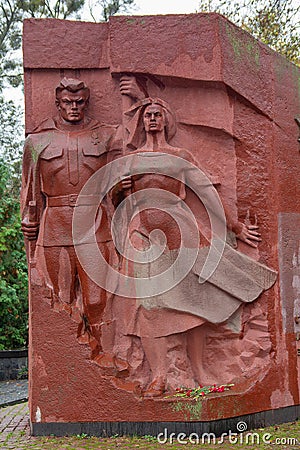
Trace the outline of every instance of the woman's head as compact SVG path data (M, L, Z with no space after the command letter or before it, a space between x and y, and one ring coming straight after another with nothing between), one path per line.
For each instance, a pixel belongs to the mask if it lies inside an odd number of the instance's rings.
M132 116L130 129L129 146L137 148L145 141L146 136L146 132L155 132L164 129L166 141L169 141L175 135L176 129L176 122L174 114L171 111L168 103L161 99L157 98L146 98L134 105L129 112Z
M158 104L153 103L145 107L145 109L143 115L143 122L146 133L151 132L149 133L154 133L163 131L166 127L166 123L165 114L162 106Z

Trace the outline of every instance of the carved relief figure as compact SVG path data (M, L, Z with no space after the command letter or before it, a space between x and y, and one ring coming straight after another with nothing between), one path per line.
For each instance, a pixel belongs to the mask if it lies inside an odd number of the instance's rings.
M101 321L107 298L107 292L93 282L79 263L74 249L72 237L72 220L74 208L80 208L80 204L76 204L78 195L84 185L94 172L106 164L107 157L116 127L103 125L86 115L90 93L89 88L81 80L64 78L56 88L56 104L58 113L56 117L43 121L26 140L24 152L21 201L22 217L22 228L27 246L29 263L33 253L40 280L31 280L31 287L36 282L44 287L44 291L54 309L67 311L75 321L79 322L78 333L79 341L90 345L92 351L91 358L101 365L114 365L113 356L103 354L101 342ZM114 253L113 248L109 248L111 244L111 236L105 208L101 205L95 227L96 238L99 248L107 261ZM85 208L99 203L97 196L90 195L80 200Z
M155 397L182 385L191 386L203 382L203 357L201 349L201 328L205 323L221 324L230 327L235 325L238 320L237 312L242 304L252 302L265 290L272 286L276 278L276 273L270 269L235 250L226 243L220 262L212 276L205 283L199 284L199 276L208 251L208 246L202 243L196 262L186 277L171 289L158 295L136 299L114 298L112 312L117 324L117 330L114 351L119 358L128 361L130 368L129 380L140 386L144 396ZM159 246L160 235L153 236L153 231L158 229L164 232L166 240L164 251L157 260L142 264L123 258L122 272L139 278L151 278L174 263L178 255L182 237L174 217L181 217L185 232L189 234L190 223L180 202L185 199L187 179L191 176L181 164L174 164L170 156L184 159L194 165L194 169L197 173L197 164L188 150L171 146L168 142L176 130L175 120L168 104L162 100L147 98L135 105L130 112L132 118L130 126L129 146L137 148L131 154L133 158L128 172L129 176L119 183L113 193L113 200L116 207L131 194L137 194L134 207L135 213L129 231L130 243L136 250L148 250L156 239ZM225 213L228 229L235 233L236 237L254 248L261 239L256 226L233 221L225 206ZM150 194L146 192L143 198L143 190L150 188L159 189L157 199L153 193L152 207L144 209ZM201 188L203 198L209 199L212 185L203 178ZM166 206L162 211L160 203L164 200L163 190L174 195ZM149 173L137 174L139 168L148 166ZM165 175L155 171L157 167L165 167Z

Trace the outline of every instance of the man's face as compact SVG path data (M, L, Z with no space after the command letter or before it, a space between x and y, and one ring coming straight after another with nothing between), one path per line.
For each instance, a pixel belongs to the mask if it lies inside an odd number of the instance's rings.
M145 130L147 132L155 132L162 131L166 125L165 120L163 109L160 105L153 104L146 107L143 118Z
M56 104L61 116L65 121L76 124L82 122L84 118L85 111L88 105L88 95L86 91L80 90L75 93L70 92L67 90L63 90L58 96L56 100Z

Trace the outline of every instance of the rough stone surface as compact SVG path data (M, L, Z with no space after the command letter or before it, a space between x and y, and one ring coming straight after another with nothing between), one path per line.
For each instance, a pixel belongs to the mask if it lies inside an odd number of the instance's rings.
M84 69L105 68L109 67L107 48L108 39L108 25L104 24L73 22L69 22L62 20L43 19L43 20L28 19L24 23L24 64L26 68L41 69ZM43 30L47 29L46 34Z

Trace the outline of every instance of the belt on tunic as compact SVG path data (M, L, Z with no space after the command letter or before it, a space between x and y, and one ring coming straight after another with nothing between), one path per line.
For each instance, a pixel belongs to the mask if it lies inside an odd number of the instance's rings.
M69 194L69 195L50 197L46 197L46 206L49 207L70 206L70 207L81 206L92 206L99 205L99 201L100 197L99 196L91 195L85 195Z

